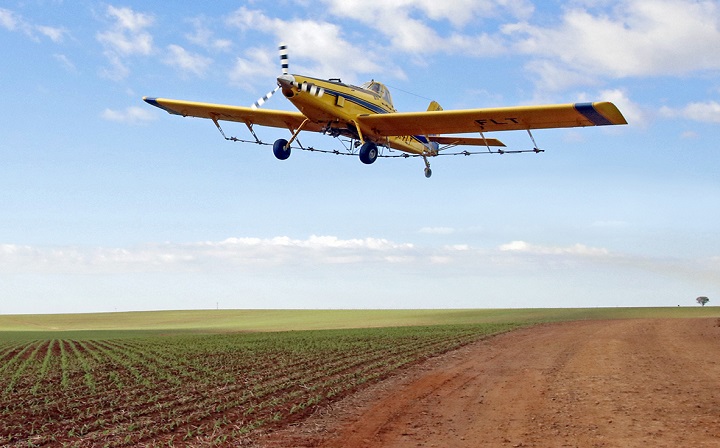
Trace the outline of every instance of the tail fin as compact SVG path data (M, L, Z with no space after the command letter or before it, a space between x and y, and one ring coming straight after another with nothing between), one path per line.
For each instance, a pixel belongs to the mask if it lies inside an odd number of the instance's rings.
M432 101L429 106L427 110L428 111L442 111L443 109L436 101Z
M437 155L437 153L440 149L440 144L432 140L433 135L429 135L425 137L429 140L425 143L429 150L434 154L432 155ZM428 107L427 111L429 112L442 111L443 109L438 102L432 101Z

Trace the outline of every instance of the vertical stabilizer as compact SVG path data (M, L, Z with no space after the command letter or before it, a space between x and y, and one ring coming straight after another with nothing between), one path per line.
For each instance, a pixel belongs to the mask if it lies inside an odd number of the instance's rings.
M427 110L428 111L442 111L443 109L436 101L432 101L429 106Z

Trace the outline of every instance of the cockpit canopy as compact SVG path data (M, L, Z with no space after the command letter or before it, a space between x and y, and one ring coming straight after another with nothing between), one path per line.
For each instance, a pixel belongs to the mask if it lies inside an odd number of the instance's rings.
M370 81L363 84L360 88L371 91L377 94L385 101L390 105L393 104L391 95L389 91L386 86L378 82L374 81Z

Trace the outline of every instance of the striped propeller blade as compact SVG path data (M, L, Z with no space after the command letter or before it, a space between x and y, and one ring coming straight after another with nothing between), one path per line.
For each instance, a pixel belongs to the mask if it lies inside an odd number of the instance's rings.
M260 107L268 100L272 97L272 95L281 87L277 86L273 91L269 92L261 98L256 101L251 107L252 109L256 109Z
M286 74L285 75L289 73L289 67L288 52L287 45L283 43L279 45L279 50L282 70L282 74Z

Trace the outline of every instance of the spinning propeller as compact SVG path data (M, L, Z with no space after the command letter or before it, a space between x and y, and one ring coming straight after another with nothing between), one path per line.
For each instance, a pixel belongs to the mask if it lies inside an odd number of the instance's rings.
M277 78L278 86L256 101L251 107L252 109L256 109L260 107L272 97L274 93L281 88L289 88L296 87L299 91L309 93L314 96L321 97L323 96L325 91L323 87L318 87L311 83L305 82L299 83L296 81L294 76L289 74L289 63L287 45L283 43L279 47L279 51L281 64L282 74Z

